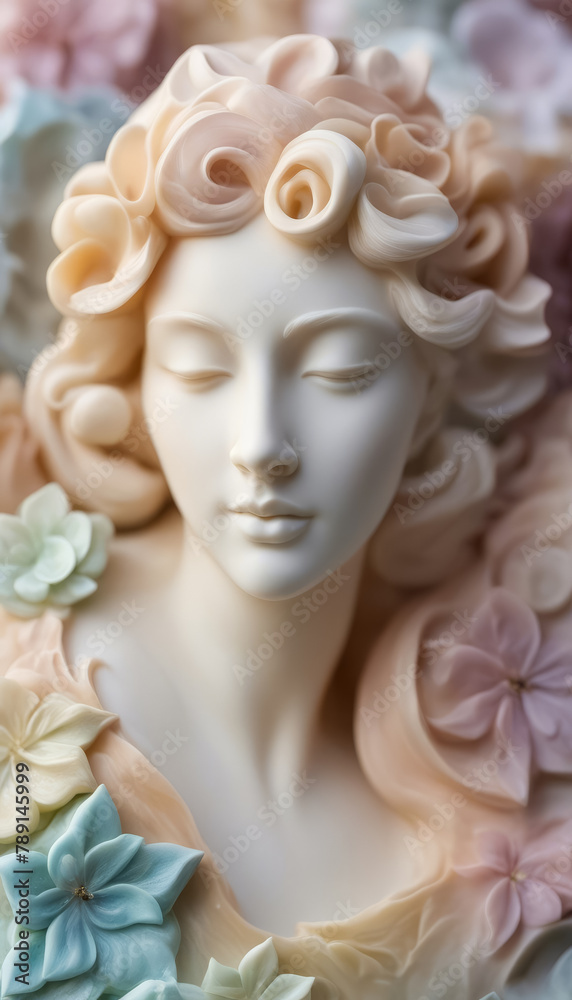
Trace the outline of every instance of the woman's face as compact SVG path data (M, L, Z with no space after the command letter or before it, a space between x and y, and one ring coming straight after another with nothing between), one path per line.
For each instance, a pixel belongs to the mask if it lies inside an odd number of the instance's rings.
M146 300L147 337L143 383L143 407L153 429L153 441L172 495L190 530L193 545L205 548L238 587L255 596L268 599L289 598L314 586L363 547L387 511L399 483L425 399L428 377L411 335L404 330L388 297L383 277L362 265L339 237L309 248L280 235L262 215L233 235L173 240L158 268Z

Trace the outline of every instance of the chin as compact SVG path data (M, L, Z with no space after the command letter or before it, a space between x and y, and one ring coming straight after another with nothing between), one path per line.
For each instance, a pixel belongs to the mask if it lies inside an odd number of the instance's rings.
M297 598L321 583L331 571L331 566L300 565L299 552L297 553L296 566L292 565L294 553L290 550L285 560L286 553L277 547L260 546L246 556L243 552L239 558L227 561L219 561L219 565L236 586L249 595L261 600L280 601Z

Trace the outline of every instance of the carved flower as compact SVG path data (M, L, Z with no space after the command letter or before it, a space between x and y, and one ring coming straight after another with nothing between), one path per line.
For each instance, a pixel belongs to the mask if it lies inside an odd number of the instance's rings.
M56 483L51 483L29 496L19 507L16 515L0 514L0 602L12 613L20 617L36 617L49 607L64 612L71 605L88 597L97 589L96 580L104 570L107 560L106 547L113 533L112 522L104 515L72 511L64 491Z
M255 947L242 959L237 970L226 967L211 959L202 986L208 1000L232 997L236 1000L303 1000L310 997L314 978L288 974L279 974L278 956L271 937L263 943Z
M89 159L98 159L104 156L112 133L119 127L124 117L117 108L111 106L109 90L100 89L63 96L32 89L19 80L11 86L7 101L0 107L0 231L2 235L0 246L0 302L2 321L2 333L0 339L0 369L16 372L22 381L42 349L48 346L55 337L60 317L50 302L46 287L46 272L56 253L50 230L54 213L63 195L65 185L79 165ZM119 108L127 107L119 100ZM99 127L104 121L106 131Z
M517 847L505 834L493 831L484 832L479 839L480 864L456 869L460 875L483 882L490 886L485 905L485 916L489 931L491 949L496 951L511 938L521 924L531 927L539 927L558 921L572 909L572 884L569 873L570 827L570 823L549 830L522 848ZM562 873L561 858L568 859L567 875Z
M492 732L500 742L510 741L518 749L498 774L506 786L519 801L527 801L531 764L545 772L567 774L572 771L572 691L570 687L570 646L552 639L543 643L537 617L529 607L508 591L497 588L475 614L475 620L463 641L447 649L431 669L425 685L430 694L430 704L435 708L439 703L446 710L438 714L432 711L429 722L439 732L462 741L477 741Z
M29 985L17 983L12 953L8 954L3 966L2 990L4 996L33 992L48 984L64 984L54 996L99 996L102 992L125 993L145 979L173 980L176 974L175 955L179 940L179 928L169 911L198 866L203 853L174 844L145 844L141 837L122 833L119 816L107 789L102 785L77 809L65 833L54 842L47 856L36 851L29 852L30 884L30 964ZM0 877L14 914L21 903L13 873L14 859L11 854L0 859Z
M41 5L34 0L4 0L0 37L0 78L6 80L18 75L43 88L53 86L70 89L92 85L116 85L128 91L137 86L142 90L139 100L156 87L161 77L151 76L148 83L144 80L149 59L160 59L161 67L170 65L178 51L171 43L167 6L159 0L124 0L119 4L111 0L84 0L80 3L65 3L60 0L45 0Z
M284 150L270 178L265 192L264 207L269 221L281 232L305 242L314 242L319 238L336 233L345 223L365 177L366 167L365 154L353 141L343 134L323 128L316 128L297 137Z
M59 694L49 694L42 700L33 692L13 680L3 677L0 681L0 841L6 842L15 840L19 804L24 811L19 815L27 815L26 824L31 832L37 827L41 812L59 809L77 794L92 791L96 784L83 749L91 744L103 729L114 720L115 716L102 710L74 702ZM22 803L15 789L20 777L16 769L19 762L28 766L31 777L26 801Z

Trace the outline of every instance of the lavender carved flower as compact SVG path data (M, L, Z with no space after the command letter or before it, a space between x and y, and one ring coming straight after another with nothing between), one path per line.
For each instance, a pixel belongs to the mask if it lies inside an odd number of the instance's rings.
M462 642L449 648L428 672L427 681L431 695L429 722L436 731L467 744L493 734L501 743L511 742L518 749L499 773L506 787L518 801L527 801L531 768L551 773L568 774L572 772L572 690L570 684L572 648L561 640L543 641L538 619L526 604L507 590L496 587L475 614L475 621Z

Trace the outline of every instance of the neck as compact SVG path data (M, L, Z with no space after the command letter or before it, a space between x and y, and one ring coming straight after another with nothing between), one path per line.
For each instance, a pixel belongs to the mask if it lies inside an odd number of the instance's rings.
M270 792L280 788L292 773L307 766L323 700L344 647L354 615L364 556L364 550L302 595L285 600L263 600L244 593L222 571L208 550L193 551L190 545L185 545L179 569L174 579L169 601L179 644L190 667L193 704L201 706L201 713L232 746L233 754L241 760L241 768L250 759L251 774Z

